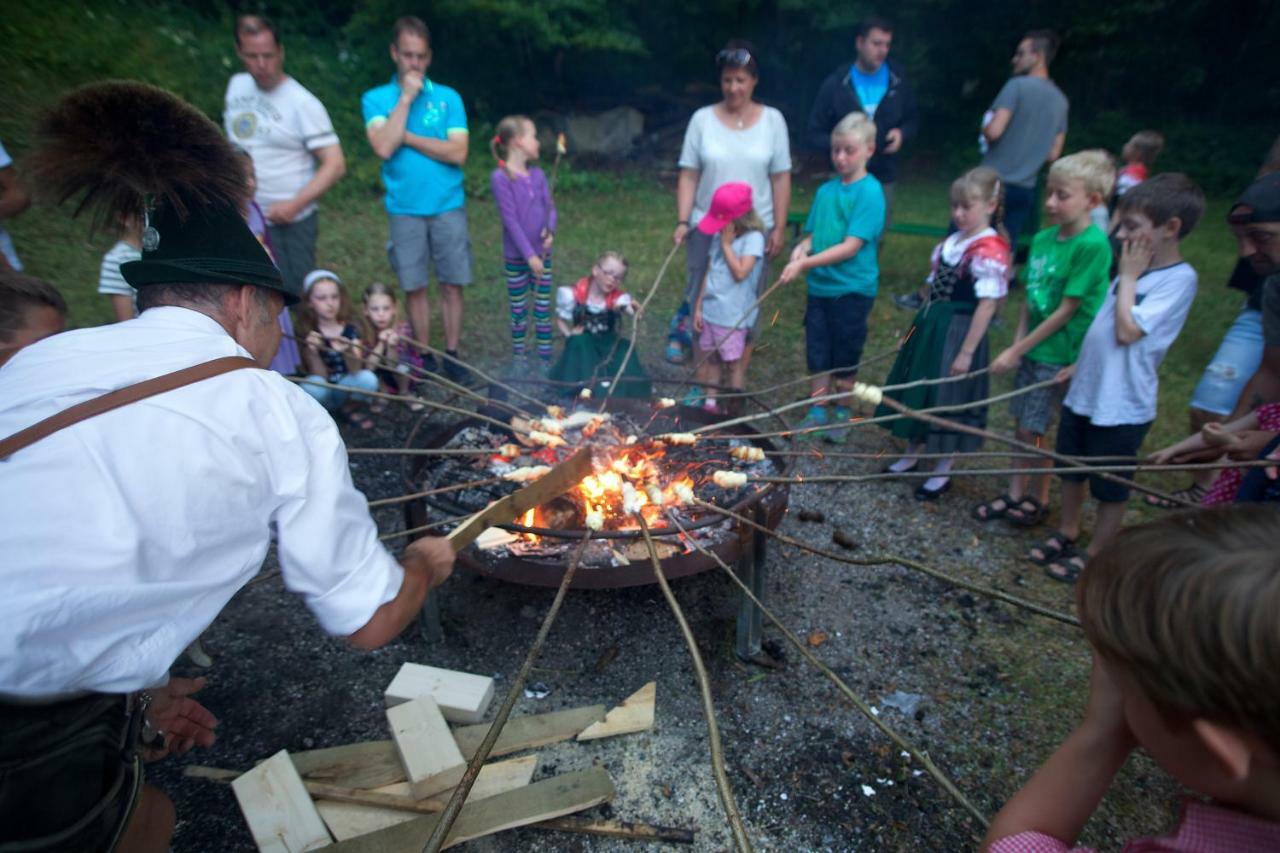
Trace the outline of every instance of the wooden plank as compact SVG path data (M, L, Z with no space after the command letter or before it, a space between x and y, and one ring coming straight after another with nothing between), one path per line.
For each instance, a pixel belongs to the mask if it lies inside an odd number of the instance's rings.
M386 713L396 747L415 798L420 799L453 787L461 780L467 765L436 702L429 696L423 696L387 709Z
M447 720L456 723L477 723L481 721L494 695L494 682L491 677L411 663L404 663L384 692L384 701L388 708L422 696L430 696L437 704Z
M270 853L297 853L329 846L331 840L324 823L306 790L286 751L282 750L266 761L232 781L231 785L258 849Z
M609 711L604 721L592 724L578 735L577 740L582 741L638 732L651 729L654 723L655 716L656 682L649 682L629 697L620 705Z
M604 705L593 705L534 715L511 718L503 728L496 741L489 757L496 757L571 739L589 725L605 718ZM473 757L490 728L490 723L454 728L453 735L464 757L469 760Z
M461 810L444 846L447 847L505 830L581 811L611 800L615 793L609 775L601 768L594 768L565 774L476 802L469 802ZM439 815L428 815L340 843L332 849L341 853L418 853L439 820Z
M592 470L592 455L590 447L584 446L541 478L493 503L469 518L448 534L447 538L456 553L468 545L487 528L494 525L510 523L530 509L537 507L562 494L582 481Z
M392 740L378 740L291 753L290 757L299 774L308 780L355 788L372 788L404 781L405 774Z
M376 805L321 799L316 801L317 808L332 834L339 842L414 819L418 813L442 811L446 805L452 790L421 800L414 800L408 783L396 783L360 793L367 795L396 796L398 808L388 808L386 804ZM528 785L539 760L536 755L529 755L482 766L466 802L474 802Z

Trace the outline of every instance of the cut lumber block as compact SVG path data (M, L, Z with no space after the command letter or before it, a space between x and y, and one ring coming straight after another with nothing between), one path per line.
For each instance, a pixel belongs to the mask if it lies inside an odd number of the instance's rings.
M344 801L322 799L316 800L316 807L333 835L339 842L417 818L416 812L435 812L444 810L452 791L447 791L423 800L414 800L408 783L396 783L371 790L366 794L396 796L402 801L399 808ZM497 794L528 785L537 766L537 755L528 755L482 766L466 802L475 802ZM415 811L404 810L411 804Z
M306 779L351 788L373 788L404 781L405 774L392 740L379 740L297 752L290 755L297 772Z
M475 540L474 545L483 550L488 550L499 547L504 547L518 540L515 534L497 527L490 527L483 531Z
M386 713L395 745L405 771L406 778L416 799L421 799L455 786L465 773L467 764L460 751L437 704L430 696L422 696L388 709Z
M561 775L463 806L444 845L448 847L505 830L581 811L611 800L614 795L613 783L603 768L594 768ZM418 853L441 817L434 814L424 816L337 844L332 849L340 853Z
M655 716L656 682L649 682L618 706L609 711L602 722L593 723L578 735L577 740L582 741L648 730L653 727Z
M272 853L295 853L322 848L331 845L330 836L320 815L307 792L286 751L282 751L230 782L258 849Z
M384 693L385 704L389 708L421 696L431 696L448 721L456 723L477 723L481 721L494 695L494 683L491 677L472 674L432 667L414 663L404 663Z
M489 756L496 757L527 749L556 743L571 739L589 725L605 718L604 705L593 705L534 715L511 718L503 728ZM452 732L464 757L469 760L473 757L490 729L490 723L471 726L459 727Z

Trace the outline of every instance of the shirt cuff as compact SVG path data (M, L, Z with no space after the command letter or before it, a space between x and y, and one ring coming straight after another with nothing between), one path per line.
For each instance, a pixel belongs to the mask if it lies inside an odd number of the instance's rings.
M308 598L307 604L325 631L335 636L350 636L368 623L379 608L396 597L404 581L404 570L386 550L379 545L365 565L353 571L339 584L321 595Z

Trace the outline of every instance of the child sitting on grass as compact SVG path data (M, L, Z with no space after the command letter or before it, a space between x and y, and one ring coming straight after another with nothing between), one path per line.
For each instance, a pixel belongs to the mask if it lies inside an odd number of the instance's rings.
M426 368L422 352L407 342L412 339L412 329L409 323L401 320L396 290L381 282L374 282L367 286L362 296L366 333L363 341L366 354L365 366L379 378L381 390L404 396L409 394L412 375L416 370L418 377L425 375ZM384 410L386 404L384 400L375 399L370 405L371 412L378 413ZM425 406L420 402L412 402L407 405L411 411L421 411Z
M848 403L867 334L867 320L878 289L879 277L877 250L885 225L885 198L879 181L867 172L867 162L875 151L875 125L860 111L844 117L831 132L831 157L837 176L820 187L815 196L804 230L809 234L797 245L780 277L785 283L805 274L808 292L805 315L806 361L810 375L811 398L826 397L834 386L835 392L845 394L830 413L826 401L815 402L796 427L798 439L812 439L816 435L832 442L845 442L848 430L810 429L849 421L851 413Z
M1197 273L1181 256L1179 242L1189 234L1203 213L1205 201L1202 191L1185 175L1170 173L1156 176L1132 189L1121 198L1117 235L1123 243L1118 276L1086 334L1077 363L1059 376L1072 381L1061 410L1056 449L1059 454L1081 457L1135 457L1157 413L1158 367L1181 330L1195 297ZM1059 538L1070 544L1080 535L1086 476L1098 507L1091 543L1082 552L1069 545L1044 567L1052 579L1072 583L1094 555L1111 542L1121 525L1129 493L1127 485L1094 475L1063 472ZM1042 563L1045 550L1032 551L1031 560Z
M1126 851L1280 851L1280 620L1280 560L1276 552L1280 520L1273 508L1249 505L1182 513L1125 531L1091 562L1079 589L1080 618L1094 657L1087 705L1081 722L1046 762L992 820L982 849L990 853L1066 853L1073 844L1130 753L1138 746L1180 783L1208 800L1187 799L1173 836L1131 841Z
M354 321L351 304L337 274L327 270L319 269L308 273L304 280L304 300L301 307L298 328L303 337L302 356L309 380L322 381L341 386L343 390L305 382L300 387L318 401L340 421L361 430L372 429L374 422L359 411L352 397L352 391L375 391L378 386L378 378L364 366L364 356L359 330Z
M755 305L759 280L763 272L766 241L763 221L753 207L751 185L744 183L726 183L715 190L708 213L696 227L704 234L720 236L712 245L707 272L696 297L693 318L694 331L698 332L697 380L703 387L695 386L684 402L688 405L702 405L712 413L724 413L715 398L714 386L723 385L723 371L728 371L728 386L731 391L742 391L745 387L746 360L743 356L749 330L756 321L758 309Z
M629 342L617 333L619 316L626 314L637 316L637 307L629 294L621 290L628 268L626 259L618 252L607 251L600 255L588 276L581 279L572 287L562 286L557 289L556 311L558 328L567 337L560 357L548 374L548 379L561 384L560 390L567 396L588 388L593 394L607 393L608 387L626 358L614 395L625 397L649 397L651 392L651 383L641 367L634 351L627 357Z

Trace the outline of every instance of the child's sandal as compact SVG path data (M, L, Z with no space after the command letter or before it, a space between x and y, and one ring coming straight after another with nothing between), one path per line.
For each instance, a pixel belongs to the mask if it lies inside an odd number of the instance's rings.
M1005 517L1009 510L1018 503L1013 497L1006 493L971 508L971 516L980 521L988 521ZM891 468L885 467L884 472L890 472ZM910 470L914 470L915 464Z
M1027 528L1037 526L1047 518L1050 512L1049 508L1032 496L1024 496L1007 507L1004 518L1015 526Z
M1045 566L1057 560L1063 559L1075 552L1075 540L1058 531L1056 531L1034 547L1027 553L1027 559L1038 565ZM1039 556L1034 552L1039 551Z
M1049 578L1063 583L1074 584L1086 568L1089 559L1084 553L1073 551L1069 554L1061 556L1045 565L1044 572Z

